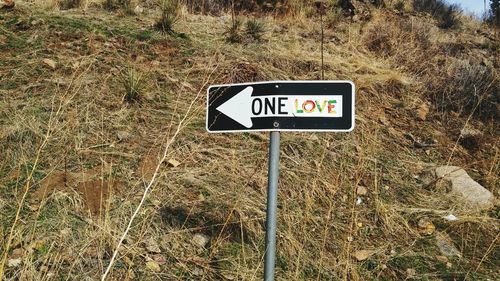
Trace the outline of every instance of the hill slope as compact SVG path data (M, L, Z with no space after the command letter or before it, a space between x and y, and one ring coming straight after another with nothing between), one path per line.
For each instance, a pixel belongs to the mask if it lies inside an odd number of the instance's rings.
M153 30L159 11L146 8L142 15L128 16L96 7L80 10L52 11L22 2L15 9L0 11L0 146L3 158L0 162L0 251L5 258L4 275L7 280L98 279L104 272L128 222L150 182L151 189L126 238L111 272L112 280L261 280L264 237L268 134L257 133L233 134L208 134L205 130L205 91L209 84L234 83L267 80L315 80L321 78L320 27L317 15L261 16L266 28L262 40L255 40L242 32L242 43L228 43L226 37L231 15L214 16L183 13L170 36ZM352 19L339 15L325 31L325 79L354 81L356 85L356 129L350 134L282 133L279 196L277 280L492 280L499 275L499 205L480 211L451 196L430 175L437 165L458 165L498 198L499 149L498 144L498 42L491 31L464 17L459 28L448 30L438 28L434 19L422 13L394 11L356 2L358 16ZM458 220L444 219L452 213Z

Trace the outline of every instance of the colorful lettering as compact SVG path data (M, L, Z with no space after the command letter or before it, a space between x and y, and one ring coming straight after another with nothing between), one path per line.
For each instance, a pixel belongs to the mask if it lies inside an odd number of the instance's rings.
M312 113L315 109L316 108L316 104L311 100L306 100L302 105L302 110L303 108L304 112L308 113ZM309 109L307 109L307 105L311 105L311 108Z
M303 110L301 109L299 109L298 103L298 99L295 99L295 108L297 113L303 113Z
M328 113L335 114L336 114L336 110L334 110L335 106L336 100L329 100L328 103Z
M325 100L324 99L323 104L321 107L319 101L317 100L315 101L317 106L320 113L322 113L326 106L327 101Z

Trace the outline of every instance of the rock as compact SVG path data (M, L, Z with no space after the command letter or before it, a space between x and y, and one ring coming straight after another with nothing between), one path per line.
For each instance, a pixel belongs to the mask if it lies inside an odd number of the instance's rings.
M134 9L134 13L137 14L142 14L144 12L144 8L139 5L137 5Z
M175 159L169 159L168 162L169 165L173 167L176 167L180 165L182 163Z
M358 195L366 195L368 191L366 187L362 186L358 186L356 191Z
M494 58L483 58L483 64L489 68L495 68L494 63Z
M445 220L450 221L455 221L459 219L455 216L456 215L451 214L448 215L443 217Z
M35 249L39 250L45 247L46 245L45 239L43 237L42 239L36 240L31 242L29 246L29 249Z
M445 256L439 255L441 256L436 256L436 259L441 262L446 264L447 262L448 264L448 258Z
M202 276L204 272L202 271L204 270L198 267L195 267L192 272L194 274L192 275L198 276Z
M312 134L309 138L309 140L315 141L319 141L319 138L316 134Z
M151 259L156 262L160 265L163 265L167 263L167 259L162 255L158 254L153 254L155 255L152 255Z
M32 21L31 20L31 25L34 26L40 25L44 23L43 19L36 19Z
M469 126L465 126L462 130L461 129L459 142L464 148L469 149L475 149L479 147L480 141L483 134L482 132L476 129Z
M428 217L423 217L419 219L418 224L418 232L423 235L432 235L436 229L434 224L432 222Z
M361 205L363 201L361 197L357 197L356 204L357 205Z
M187 173L182 176L183 184L187 186L201 186L203 183L204 182L196 178L196 176L192 173Z
M72 228L65 228L61 230L60 233L62 237L66 237L70 236L72 232L71 229Z
M44 64L50 68L54 70L55 68L56 70L56 62L54 60L48 59L43 59L42 63L43 61L43 65Z
M494 205L494 198L493 194L471 178L467 173L467 172L459 167L453 166L442 166L435 169L435 175L438 180L439 178L438 185L441 180L451 189L450 194L456 196L464 201L464 203L468 204L480 209L487 209Z
M147 61L147 58L143 56L137 56L135 60L137 61L135 62L142 63Z
M17 259L22 257L22 254L23 252L21 248L16 248L16 250L15 248L10 256L11 259Z
M201 248L205 248L209 242L211 238L206 235L202 234L195 234L193 237L192 242L197 246Z
M151 260L147 262L146 263L146 268L154 272L160 272L161 270L161 269L160 265L156 262L152 260Z
M367 250L359 250L354 253L354 257L355 257L357 261L362 261L368 259L373 253L373 251Z
M379 118L379 122L383 125L385 126L389 126L389 123L386 117L384 116L380 116Z
M0 2L0 9L13 9L15 6L15 4L14 0L3 0L1 4Z
M422 103L417 110L417 116L419 120L424 121L425 121L429 112L429 105L428 107L427 103Z
M129 139L130 139L131 135L129 132L125 131L118 131L117 133L117 137L119 141L125 141Z
M408 268L406 271L406 272L408 276L408 278L412 278L416 276L416 272L417 273L415 269L411 268Z
M8 267L18 267L22 262L21 258L17 258L15 259L8 259L7 264Z
M476 129L472 128L468 126L465 126L461 131L461 137L464 138L474 138L482 136L482 132Z
M160 249L159 245L153 237L148 238L145 243L146 244L146 248L149 253L153 253L156 254L161 253L161 249Z
M452 239L450 237L447 233L439 232L438 232L436 236L436 244L443 255L447 257L452 257L454 256L461 257L461 253L460 252L455 246Z
M148 101L154 101L156 97L154 93L151 92L147 92L143 94L144 99Z

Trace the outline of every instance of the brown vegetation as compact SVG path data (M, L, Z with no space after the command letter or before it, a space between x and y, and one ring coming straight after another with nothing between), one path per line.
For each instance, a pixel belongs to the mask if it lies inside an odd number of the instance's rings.
M280 79L311 80L321 77L320 21L312 3L301 1L272 1L269 7L262 1L234 1L242 23L255 18L264 24L261 38L229 43L226 31L231 24L230 1L188 1L176 11L173 27L156 29L163 12L155 2L140 2L147 11L134 17L87 3L80 8L62 12L20 2L14 10L0 11L0 277L9 280L74 279L100 279L110 263L109 280L261 280L263 258L268 136L260 133L234 134L208 134L204 127L206 85ZM328 15L335 17L325 32L325 78L334 80L349 79L356 84L356 129L350 134L283 133L279 194L277 280L485 280L499 275L499 207L479 212L446 195L427 174L435 165L451 164L465 168L471 177L498 196L500 155L498 145L498 42L489 28L457 14L461 22L456 28L442 29L433 16L412 10L411 1L394 10L394 1L385 1L387 9L364 1L329 1ZM462 131L466 126L481 131L472 146L463 141ZM460 255L444 256L439 246L452 244ZM444 218L452 213L459 219L452 221ZM247 36L242 24L239 35ZM136 219L127 225L137 209Z

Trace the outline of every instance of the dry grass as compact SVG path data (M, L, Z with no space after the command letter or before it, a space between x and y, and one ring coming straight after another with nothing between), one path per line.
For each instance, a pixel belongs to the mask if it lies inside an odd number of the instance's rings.
M22 31L16 21L28 21L29 15L21 10L1 15L0 24L10 48L2 50L0 69L0 147L6 156L0 160L0 253L8 262L20 258L19 266L2 266L5 279L22 280L100 278L109 267L108 280L259 280L263 270L266 181L267 135L258 133L225 135L204 132L204 103L199 97L207 84L280 79L319 79L319 23L312 19L263 19L268 30L264 41L229 45L223 36L228 19L188 14L175 27L188 35L188 40L152 32L156 14L137 20L92 9L93 21L79 12L33 12L45 22ZM442 34L414 17L413 29L403 23L394 24L391 18L377 17L367 26L340 21L335 30L326 30L325 59L326 79L353 79L357 86L357 127L352 134L285 133L282 138L279 196L277 280L405 280L414 268L417 280L492 278L498 273L498 209L480 213L465 208L426 183L423 174L435 165L449 162L463 167L485 186L498 194L498 137L484 126L486 136L477 153L470 154L458 145L445 123L416 121L414 110L426 98L422 90L422 72L427 76L424 54L437 47ZM451 268L437 258L436 237L418 234L417 223L421 217L429 217L439 231L449 233L463 258L449 258ZM123 72L131 65L142 75L141 104L123 104ZM439 147L417 150L403 135L409 132L418 137L439 139ZM211 240L203 248L192 242L195 234L206 234ZM359 250L369 250L373 255L359 262L353 255ZM58 63L54 71L40 62L47 56ZM95 189L91 196L79 190L78 184ZM460 219L450 223L441 217L451 213ZM386 41L373 43L375 29ZM121 189L103 188L116 181L123 185ZM368 188L367 195L357 195L358 185ZM167 163L171 158L181 163L177 168ZM467 117L456 116L461 127ZM161 270L146 266L156 262Z

